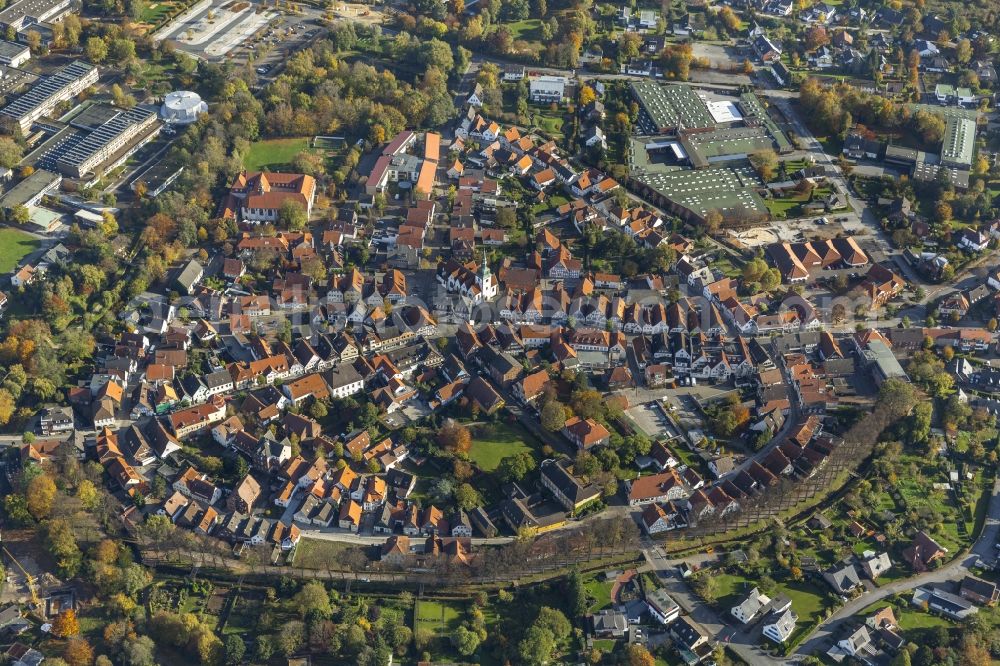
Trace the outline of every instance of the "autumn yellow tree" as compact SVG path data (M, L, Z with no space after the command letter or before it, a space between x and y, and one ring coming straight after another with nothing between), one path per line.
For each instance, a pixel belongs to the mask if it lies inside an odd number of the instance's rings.
M0 426L7 425L15 412L16 402L12 394L7 389L0 389Z
M90 644L85 640L81 638L73 638L67 642L64 650L63 657L69 666L90 666L94 660L94 651Z
M99 499L99 494L96 487L92 481L85 479L79 483L76 494L82 505L86 510L90 511L97 507Z
M581 106L585 106L596 100L596 94L593 88L587 85L581 87L579 95L579 102Z
M655 660L646 648L640 645L633 644L628 647L627 654L627 662L629 666L655 666Z
M119 545L116 541L109 539L104 539L95 546L91 552L91 557L96 561L103 564L111 564L117 561L120 550Z
M79 625L74 609L68 609L59 613L52 622L52 634L59 638L67 638L75 636L79 633Z
M49 475L43 474L31 479L25 491L28 510L38 521L50 516L57 490L55 483Z

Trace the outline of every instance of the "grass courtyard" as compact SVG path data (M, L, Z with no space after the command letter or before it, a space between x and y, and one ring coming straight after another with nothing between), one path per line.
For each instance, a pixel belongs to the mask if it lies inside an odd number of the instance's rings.
M263 140L252 144L244 159L244 167L250 171L273 171L288 167L296 155L301 152L309 149L309 137L290 138Z
M529 108L532 121L541 131L547 134L554 140L559 140L563 138L563 134L562 130L564 122L564 118L561 110L553 111L549 108L545 108L533 106Z
M0 274L5 274L13 271L19 264L22 258L40 247L40 241L23 231L12 228L0 228Z
M541 32L542 20L537 19L526 19L519 21L505 24L511 31L514 40L535 41L541 40Z
M460 622L462 610L452 603L443 601L431 600L417 600L415 604L414 612L416 626L426 628L435 633L442 634L457 626Z
M590 603L588 611L592 613L611 606L611 591L613 586L613 582L597 579L599 578L590 578L583 583Z
M483 472L489 472L496 469L502 458L524 452L533 452L534 448L528 433L519 427L500 423L474 427L472 433L472 446L468 456Z

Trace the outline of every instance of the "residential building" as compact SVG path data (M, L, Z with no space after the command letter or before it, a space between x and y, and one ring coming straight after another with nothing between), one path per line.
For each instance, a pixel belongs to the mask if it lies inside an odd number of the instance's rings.
M651 614L660 624L669 624L678 618L680 614L680 607L669 595L663 588L657 588L654 590L647 592L645 599Z
M876 554L872 552L866 552L861 563L861 567L866 576L874 582L892 568L892 563L887 552L883 552Z
M259 483L252 475L248 474L236 487L227 499L227 507L229 511L246 514L250 513L254 505L260 496L261 492L261 487Z
M1000 587L994 582L985 580L968 575L963 578L960 587L960 596L974 603L982 605L995 605L1000 599Z
M594 635L600 638L621 638L627 634L628 630L628 619L624 612L613 609L604 609L595 613L590 617Z
M978 612L978 608L968 599L936 588L925 587L915 589L911 602L918 607L923 607L946 616L952 619L961 621Z
M610 437L610 432L601 424L591 418L583 419L574 416L567 421L562 431L565 436L580 449L589 449L595 446L606 444Z
M575 512L601 497L601 487L596 484L584 483L573 474L571 461L565 458L558 461L549 459L542 462L540 470L540 481L543 487L552 492L556 499L567 511Z
M772 600L765 595L755 586L744 599L730 610L731 615L742 623L747 624L751 622Z
M532 77L529 82L529 99L534 102L541 103L560 103L565 96L565 91L567 84L567 78L559 76L545 76Z
M823 573L823 578L837 594L842 595L848 594L862 585L855 564L848 564L834 567Z
M670 469L661 473L638 477L625 482L628 489L628 501L631 506L637 506L653 502L661 502L682 500L687 498L688 492L680 475L676 470Z
M776 643L781 644L785 643L794 631L798 616L789 608L783 612L776 615L764 624L762 632L764 636Z

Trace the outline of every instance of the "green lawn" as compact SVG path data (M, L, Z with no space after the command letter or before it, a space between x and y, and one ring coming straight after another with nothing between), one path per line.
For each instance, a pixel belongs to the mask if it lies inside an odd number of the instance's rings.
M798 216L804 199L800 198L785 199L772 198L768 199L764 199L765 204L772 216L777 217L793 218Z
M40 241L20 230L11 228L0 228L0 274L12 272L18 265L23 257L37 249L40 245Z
M611 654L614 650L616 645L616 641L612 639L597 639L593 641L593 647L601 651L606 654Z
M511 31L514 40L537 41L541 39L541 29L542 21L539 19L526 19L517 22L505 24Z
M547 200L532 207L532 215L539 215L549 210L554 210L560 206L569 202L568 198L561 194L554 194L547 199Z
M414 612L415 616L415 631L423 628L440 637L445 637L460 624L463 610L453 603L431 600L418 600L415 604Z
M324 569L328 566L336 568L335 564L343 559L348 552L362 549L349 543L329 541L320 539L302 538L296 549L294 564L298 567L316 569Z
M807 631L822 619L824 604L825 592L811 582L803 581L784 580L777 582L777 593L786 595L792 601L792 607L799 618L796 632L793 636L793 643L796 635ZM719 572L711 572L712 577L718 581L718 598L715 605L721 609L728 609L737 604L754 586L754 582L741 575Z
M309 148L309 138L303 137L301 138L275 139L259 141L251 145L250 149L244 159L244 165L247 170L254 171L273 170L288 166L294 157L299 153Z
M732 257L724 252L720 251L716 256L715 260L712 262L713 268L717 268L722 271L725 276L733 278L739 278L742 274L742 270L733 263Z
M542 108L535 106L530 108L533 123L541 130L549 135L555 140L561 139L563 135L562 130L564 120L562 112L558 110L554 112L547 108Z
M946 618L919 610L914 609L897 612L897 620L901 629L905 631L917 629L930 629L938 627L952 628L955 624Z
M611 590L614 583L593 578L584 583L585 589L589 598L594 600L589 607L589 612L595 612L611 605Z
M873 604L858 613L858 618L863 618L876 612L887 606L892 608L900 628L904 632L914 630L931 629L939 627L949 628L954 627L955 623L943 617L920 610L908 604L900 605L883 600Z
M474 427L472 434L472 446L468 456L482 471L489 472L495 470L502 458L525 451L529 452L533 451L532 445L527 441L528 435L518 427L502 424Z
M563 121L561 118L545 115L536 114L535 120L540 129L549 134L555 136L562 136L562 129Z
M153 25L160 23L163 19L174 7L174 2L166 1L168 2L152 2L144 5L143 9L140 16L140 22L147 23Z
M798 582L790 581L779 585L780 591L791 599L792 605L799 617L801 622L808 624L820 621L824 605L824 593L812 583L803 581Z

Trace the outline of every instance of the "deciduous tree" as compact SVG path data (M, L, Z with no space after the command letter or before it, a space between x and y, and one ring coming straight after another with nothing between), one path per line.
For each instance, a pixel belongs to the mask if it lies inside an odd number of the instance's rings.
M68 638L77 635L80 630L74 609L66 609L61 612L53 619L52 626L52 634L59 638Z
M51 477L45 473L34 478L29 482L25 492L28 510L38 521L48 517L52 510L57 491L56 485Z
M467 428L453 419L449 419L441 427L438 431L437 436L438 443L444 448L457 453L467 453L471 448L472 439L471 434Z

